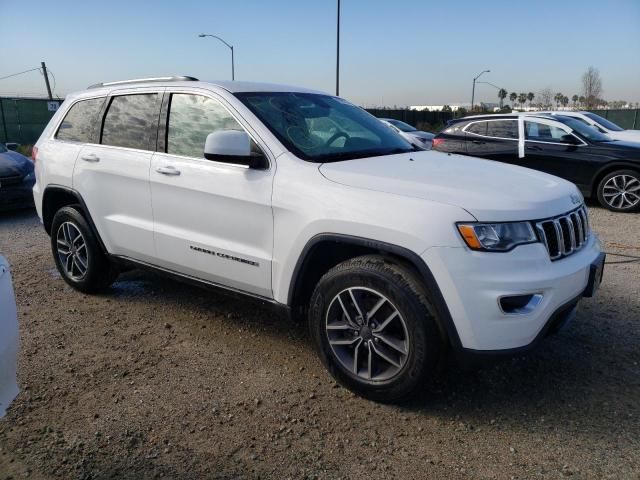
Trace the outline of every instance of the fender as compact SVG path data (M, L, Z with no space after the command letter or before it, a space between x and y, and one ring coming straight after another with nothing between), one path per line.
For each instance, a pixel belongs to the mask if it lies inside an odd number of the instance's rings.
M104 254L109 255L109 254L100 236L86 204L81 194L72 188L55 184L53 184L46 187L43 194L43 221L46 231L50 236L50 221L46 221L50 218L51 220L55 214L55 212L50 212L47 206L47 197L58 192L63 193L72 197L77 201L77 205L79 206L93 233L98 242L101 249ZM64 206L73 205L70 203L66 203Z
M422 258L414 252L404 247L380 241L349 235L330 233L322 233L311 238L304 247L294 269L288 292L287 305L292 309L296 293L296 288L299 284L299 280L303 278L310 254L313 247L321 242L329 241L341 244L347 244L375 249L383 253L390 253L405 260L417 270L426 287L432 295L439 323L442 330L447 336L451 346L457 352L461 352L463 348L450 312L439 287L431 271Z

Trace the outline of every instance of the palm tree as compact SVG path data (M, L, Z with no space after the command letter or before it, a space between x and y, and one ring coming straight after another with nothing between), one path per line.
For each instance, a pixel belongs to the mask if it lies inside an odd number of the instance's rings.
M527 93L527 99L529 103L529 107L531 107L532 101L534 100L535 96L536 95L532 92L528 92L530 93Z
M510 92L509 98L512 103L512 107L513 105L517 99L518 98L518 94L514 92L512 92L511 94Z
M563 107L565 107L566 108L569 102L569 98L567 96L563 96L561 103L562 103Z
M500 109L504 108L503 107L503 102L506 97L507 97L508 93L505 89L501 88L500 90L499 88L498 94L497 94L500 101Z
M559 107L561 103L564 96L562 93L558 92L554 97L554 101L556 102L556 109L559 109Z
M585 102L585 98L584 96L580 96L578 100L580 106L583 106Z
M520 93L517 98L519 103L522 109L522 106L525 102L527 99L527 94L523 93Z
M574 94L571 99L573 104L573 108L576 108L576 105L579 99L579 96L576 94Z

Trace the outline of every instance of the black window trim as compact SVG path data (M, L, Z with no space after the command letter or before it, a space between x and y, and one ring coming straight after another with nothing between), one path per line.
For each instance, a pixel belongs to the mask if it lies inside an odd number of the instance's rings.
M82 145L98 145L95 141L97 136L99 137L101 133L98 129L98 125L102 123L102 117L105 105L109 96L107 93L97 95L78 98L73 101L70 105L61 112L62 114L51 134L49 138L50 141L62 142L66 143ZM92 134L92 139L95 142L83 142L65 139L61 139L57 137L59 131L62 124L72 108L81 102L96 99L103 99L103 103L97 117L97 121Z
M494 136L484 135L468 131L467 130L468 127L474 124L483 122L508 121L512 121L518 123L518 118L496 118L494 119L480 119L467 123L461 130L466 134L472 135L483 138L487 138L499 140L508 140L518 142L519 138L496 137Z
M156 114L160 116L161 104L164 94L164 89L134 90L124 89L110 92L100 114L100 126L98 140L98 146L110 148L120 148L134 151L156 153L158 129L156 123L156 128L150 128L149 136L147 140L148 149L143 149L114 145L102 144L103 131L107 113L112 102L115 97L139 95L156 95L156 100L155 104Z
M172 95L177 94L186 94L206 97L217 102L242 128L249 136L252 141L259 147L268 163L268 167L260 170L266 172L272 170L272 154L266 143L262 140L254 129L250 128L250 124L232 106L227 103L223 97L210 90L194 88L178 87L168 87L164 90L158 123L157 152L166 155L188 160L206 162L206 164L214 164L218 166L230 166L236 168L248 169L246 164L226 162L220 162L203 158L179 155L167 152L168 144L168 127L171 99Z

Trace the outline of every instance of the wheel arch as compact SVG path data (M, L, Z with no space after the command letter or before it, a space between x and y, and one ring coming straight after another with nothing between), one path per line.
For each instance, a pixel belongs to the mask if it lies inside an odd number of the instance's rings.
M318 281L327 271L343 261L362 255L376 254L388 257L411 269L424 286L432 295L437 315L437 321L441 330L454 350L462 350L462 345L450 313L441 291L431 271L422 258L414 252L404 247L381 241L341 234L323 233L315 236L308 241L302 251L294 269L288 292L287 303L294 316L301 316L305 313L309 300Z
M97 230L87 206L79 192L71 188L59 185L49 185L44 191L42 203L42 221L47 234L51 235L51 226L56 212L62 208L68 206L77 206L87 221L93 233L96 238L103 253L108 253Z

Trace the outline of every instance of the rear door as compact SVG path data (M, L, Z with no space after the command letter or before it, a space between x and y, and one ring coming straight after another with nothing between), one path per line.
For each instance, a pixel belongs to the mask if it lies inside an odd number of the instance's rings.
M149 175L152 155L155 148L161 99L161 92L157 90L137 89L129 91L121 91L109 97L105 105L98 143L83 145L74 169L74 187L82 195L102 240L110 253L145 261L153 260L155 256Z
M175 272L265 297L271 297L271 267L273 244L273 216L271 206L272 185L275 165L270 158L271 167L265 170L251 169L241 165L204 159L204 146L207 135L219 130L245 130L254 141L259 140L247 123L218 96L194 91L168 88L163 103L163 111L158 150L153 159L150 176L153 203L155 239L159 265ZM267 155L264 143L260 148Z

